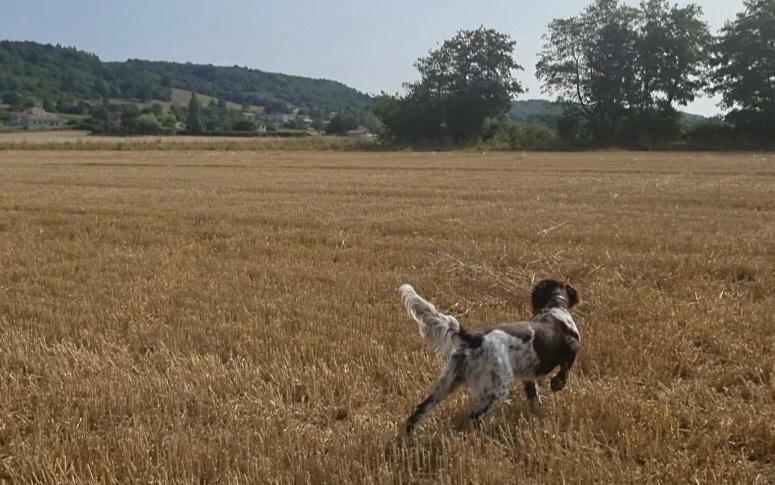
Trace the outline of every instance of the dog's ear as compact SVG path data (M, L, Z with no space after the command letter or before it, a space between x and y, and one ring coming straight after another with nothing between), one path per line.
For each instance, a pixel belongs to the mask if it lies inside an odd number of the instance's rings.
M577 290L572 286L571 285L566 283L565 286L566 291L569 299L569 308L571 308L577 304L579 302Z

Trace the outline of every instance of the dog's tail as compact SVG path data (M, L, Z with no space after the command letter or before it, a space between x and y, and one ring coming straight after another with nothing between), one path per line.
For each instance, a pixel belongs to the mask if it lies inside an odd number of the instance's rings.
M417 322L420 335L433 351L443 358L449 355L463 342L475 343L476 337L471 335L463 329L457 319L450 315L443 314L437 310L435 306L417 294L413 287L408 284L404 284L399 289L405 306L410 316Z

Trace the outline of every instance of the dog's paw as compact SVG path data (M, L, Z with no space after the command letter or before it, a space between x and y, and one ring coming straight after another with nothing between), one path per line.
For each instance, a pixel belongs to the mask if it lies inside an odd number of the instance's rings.
M551 389L553 392L557 392L561 390L565 387L566 383L566 379L564 379L559 376L556 376L551 379Z

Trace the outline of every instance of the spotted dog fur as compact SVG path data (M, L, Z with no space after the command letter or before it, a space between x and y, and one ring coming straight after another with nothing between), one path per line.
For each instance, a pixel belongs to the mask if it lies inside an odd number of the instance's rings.
M577 291L567 283L554 280L544 280L536 285L531 295L533 316L529 321L495 326L474 332L466 331L454 317L439 312L431 303L419 296L409 284L401 285L400 292L409 315L417 322L420 334L426 342L446 363L431 392L416 408L406 423L406 432L410 434L427 413L450 393L464 383L474 392L478 399L477 406L471 415L474 426L480 426L484 418L505 400L515 379L523 383L526 395L533 407L539 405L541 400L536 381L559 367L559 371L551 378L551 388L555 393L565 386L580 345L580 334L569 311L578 301Z

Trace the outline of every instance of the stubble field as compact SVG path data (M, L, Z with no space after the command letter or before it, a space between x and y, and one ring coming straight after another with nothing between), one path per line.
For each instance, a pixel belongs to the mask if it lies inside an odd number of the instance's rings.
M775 483L775 155L605 152L565 154L147 151L0 151L0 483ZM436 408L412 440L400 437L401 424L432 383L442 363L425 348L399 302L397 287L407 281L470 327L527 318L531 282L546 275L570 280L583 298L575 313L582 335L582 351L567 388L554 395L543 382L544 406L538 415L530 412L519 387L479 432L466 423L472 400L462 391Z

